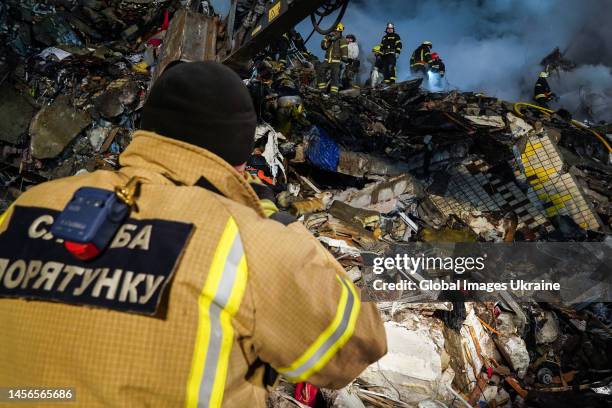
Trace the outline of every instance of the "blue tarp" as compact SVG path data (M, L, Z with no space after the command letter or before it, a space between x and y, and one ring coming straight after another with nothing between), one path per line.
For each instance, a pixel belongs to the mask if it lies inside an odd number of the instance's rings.
M338 166L339 161L340 149L334 140L321 128L317 127L313 127L308 136L308 146L306 152L306 156L313 165L321 169L331 171L336 171Z

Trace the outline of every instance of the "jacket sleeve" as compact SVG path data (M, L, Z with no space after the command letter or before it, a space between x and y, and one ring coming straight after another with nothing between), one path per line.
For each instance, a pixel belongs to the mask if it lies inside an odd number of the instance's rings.
M321 47L323 50L327 50L329 47L329 41L327 37L325 37L321 42Z
M395 48L395 52L398 54L400 54L403 46L401 39L399 35L396 35Z
M423 51L423 61L426 63L431 63L432 59L430 50L426 48L424 48Z
M259 358L270 365L291 382L307 381L319 387L340 388L351 382L369 365L381 358L386 352L386 337L380 316L375 304L361 303L359 293L339 264L299 222L274 230L274 243L258 264L255 257L249 269L249 279L255 311L255 324L253 340ZM264 269L256 270L260 264Z

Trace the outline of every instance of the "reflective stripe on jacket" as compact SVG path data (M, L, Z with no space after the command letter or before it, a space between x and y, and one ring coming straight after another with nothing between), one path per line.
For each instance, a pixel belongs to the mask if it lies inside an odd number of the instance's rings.
M414 51L412 55L410 60L410 64L412 67L419 66L424 66L432 61L431 57L430 48L425 45L421 45Z
M534 88L534 100L541 100L543 99L548 101L552 99L552 92L550 87L546 78L539 77L537 81Z
M445 65L442 60L438 59L431 61L430 65L432 72L437 73L444 75L445 71Z
M137 175L142 181L137 208L129 217L143 221L155 220L194 224L155 317L102 308L15 298L0 298L0 384L7 387L43 385L47 388L74 387L79 406L94 407L122 406L177 407L266 407L265 374L270 366L295 382L306 380L318 387L343 387L386 352L385 333L375 304L361 304L359 294L338 263L299 222L286 226L266 218L256 195L243 176L218 157L203 149L140 130L120 158L120 171L100 171L41 184L22 194L0 224L0 239L13 224L11 213L16 208L63 209L78 188L86 186L110 190ZM110 275L91 274L88 286L110 285ZM117 296L126 290L125 281L117 281L116 290L102 289L102 296ZM43 277L53 290L65 274ZM195 186L204 177L218 192ZM150 240L169 239L152 230ZM45 261L45 254L31 254L32 259ZM0 258L0 278L7 264ZM153 259L166 256L162 253L149 253ZM142 284L128 290L144 290Z
M327 36L322 40L321 44L321 48L326 51L324 61L328 63L339 63L348 60L348 43L346 39L340 35L338 36Z
M381 41L380 48L382 54L386 55L387 54L400 54L402 49L402 44L400 36L396 33L386 33L383 37Z

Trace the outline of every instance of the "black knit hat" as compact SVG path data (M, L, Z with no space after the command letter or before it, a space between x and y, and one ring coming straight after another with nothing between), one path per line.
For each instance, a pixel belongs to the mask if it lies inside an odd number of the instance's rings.
M255 131L257 119L250 94L238 75L229 68L219 63L208 61L177 64L166 71L155 83L143 108L141 123L141 128L171 138L192 144L209 150L235 166L245 163L250 155L253 148Z

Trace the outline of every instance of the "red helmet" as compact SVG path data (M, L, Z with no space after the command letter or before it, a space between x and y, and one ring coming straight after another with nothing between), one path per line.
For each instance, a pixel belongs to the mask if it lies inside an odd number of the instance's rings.
M432 59L437 60L435 59L439 59L439 54L434 52L434 53L431 54Z

